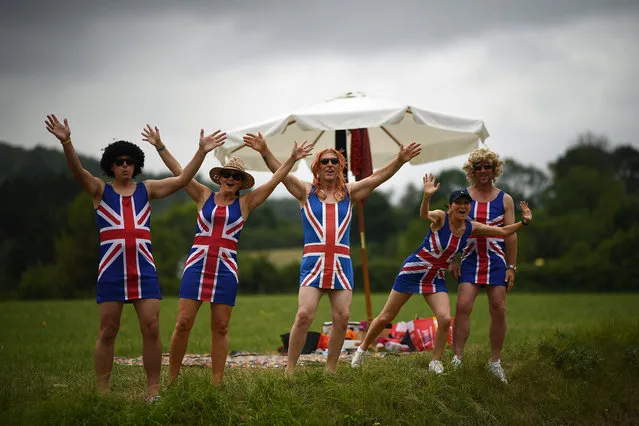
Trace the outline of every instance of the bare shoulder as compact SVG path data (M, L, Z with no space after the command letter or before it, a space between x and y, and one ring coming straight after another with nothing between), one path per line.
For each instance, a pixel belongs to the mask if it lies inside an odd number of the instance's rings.
M514 206L514 201L511 195L505 192L504 193L503 199L505 207L506 206Z
M446 212L445 212L442 210L437 209L432 211L431 210L430 215L431 217L435 218L435 220L439 222L444 220L446 216Z

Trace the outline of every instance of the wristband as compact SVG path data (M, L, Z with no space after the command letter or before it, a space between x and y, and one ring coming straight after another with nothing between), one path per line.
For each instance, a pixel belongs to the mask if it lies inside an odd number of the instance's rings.
M70 143L71 143L71 138L70 138L66 140L61 142L62 146L63 145Z
M523 220L521 220L522 225L526 226L530 223L528 222L526 222Z
M165 149L165 145L161 145L163 146L159 148L157 148L157 152L160 152L164 150Z

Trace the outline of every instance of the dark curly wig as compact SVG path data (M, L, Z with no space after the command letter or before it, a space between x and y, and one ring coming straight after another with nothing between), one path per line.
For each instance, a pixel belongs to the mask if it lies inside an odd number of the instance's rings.
M134 177L141 173L144 166L144 162L145 156L143 151L135 144L121 140L109 144L104 150L100 163L100 167L107 176L114 177L112 169L113 164L117 157L127 155L136 161L135 169L132 175Z

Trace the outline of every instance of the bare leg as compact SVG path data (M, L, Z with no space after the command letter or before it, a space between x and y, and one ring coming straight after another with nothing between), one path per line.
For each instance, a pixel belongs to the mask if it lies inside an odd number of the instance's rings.
M228 350L228 328L232 311L232 306L221 304L211 303L211 320L212 342L211 347L212 369L212 383L219 384L223 377Z
M352 299L352 291L348 290L330 290L328 295L331 304L332 318L332 325L329 339L328 348L327 363L326 367L328 372L335 372L340 353L343 345L348 324Z
M169 363L170 367L169 376L169 383L176 379L179 373L188 344L189 335L194 323L196 315L203 301L201 301L184 298L179 298L178 313L175 328L170 342Z
M103 393L108 391L108 384L113 365L114 347L114 342L119 330L121 314L123 306L123 302L104 302L99 305L99 313L100 319L99 332L94 351L94 362L96 378L99 392Z
M491 318L489 333L490 343L490 361L498 361L500 358L504 342L507 329L506 304L506 286L487 286L487 292L489 303L490 318Z
M470 315L472 311L474 303L480 288L479 286L471 283L461 283L458 287L458 291L455 316L453 324L453 350L458 359L462 359L464 348L470 332Z
M152 396L157 395L159 391L159 381L161 368L162 346L159 334L159 323L160 299L140 299L133 303L136 310L143 338L143 362L147 377L147 395Z
M295 321L290 333L288 351L287 373L292 374L294 371L302 349L305 342L308 329L312 322L323 291L317 288L311 287L300 287L298 298L298 310L296 316Z
M362 350L366 351L371 344L375 341L386 325L392 322L399 312L401 308L409 299L413 295L408 293L400 293L392 289L382 311L371 323L365 337L360 346Z
M448 293L444 292L437 292L439 293L428 294L424 294L424 297L436 317L438 325L436 333L433 351L432 360L441 360L442 355L448 338L451 318L450 313L450 305Z

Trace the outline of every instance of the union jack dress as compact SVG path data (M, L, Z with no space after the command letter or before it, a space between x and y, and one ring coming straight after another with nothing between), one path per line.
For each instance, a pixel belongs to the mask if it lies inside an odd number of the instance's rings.
M504 237L496 237L476 236L471 235L463 252L461 264L461 273L458 283L468 282L483 285L492 285L505 286L506 262ZM504 226L504 192L500 191L494 200L487 202L480 202L472 201L469 218L480 223L500 227Z
M350 198L347 193L346 198L338 203L323 203L318 197L313 186L306 203L301 210L304 234L304 247L300 273L300 286L308 286L322 289L341 290L353 290L353 269L350 254L350 240L351 206Z
M100 204L96 209L96 220L100 238L100 255L97 286L97 303L112 301L132 302L139 299L162 298L152 254L150 229L151 211L147 190L143 183L137 183L135 191L131 196L123 196L117 193L110 184L106 183Z
M186 261L180 288L180 297L184 298L234 306L238 289L238 274L237 247L244 222L241 211L239 197L229 206L217 206L214 197L216 193L212 193L198 213L194 241Z
M471 220L467 219L465 230L462 236L456 236L451 231L447 212L444 224L437 232L430 229L421 246L412 254L408 256L397 277L393 286L393 290L403 293L417 293L430 294L440 292L447 292L445 280L445 273L455 254L462 251L472 230Z

